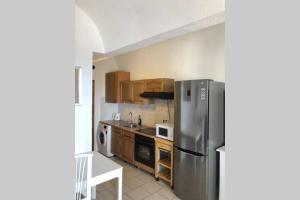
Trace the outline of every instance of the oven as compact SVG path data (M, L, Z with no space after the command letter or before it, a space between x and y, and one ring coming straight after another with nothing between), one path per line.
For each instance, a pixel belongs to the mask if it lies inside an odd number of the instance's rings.
M139 162L152 168L154 168L155 164L155 143L153 138L147 137L140 135L136 134L135 137L135 161Z

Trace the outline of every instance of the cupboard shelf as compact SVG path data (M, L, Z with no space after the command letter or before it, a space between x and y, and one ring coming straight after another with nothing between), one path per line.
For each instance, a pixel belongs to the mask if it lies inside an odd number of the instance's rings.
M166 159L162 159L158 161L159 164L169 169L171 169L171 159L169 158L164 158Z
M171 182L171 170L166 168L163 169L158 172L158 177L168 182Z

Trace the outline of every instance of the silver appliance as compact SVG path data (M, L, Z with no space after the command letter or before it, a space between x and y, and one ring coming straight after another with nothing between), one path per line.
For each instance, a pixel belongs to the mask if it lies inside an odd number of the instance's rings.
M142 135L136 134L135 137L135 150L134 154L135 160L136 161L143 164L148 166L149 167L154 169L155 165L155 142L153 138L147 137Z
M206 79L204 80L181 81L175 82L175 112L174 135L174 192L181 200L218 200L218 162L216 149L224 144L225 140L224 123L224 101L225 95L224 83Z
M173 141L174 137L174 128L172 124L168 123L163 123L159 124L156 124L156 137L158 137L168 140Z

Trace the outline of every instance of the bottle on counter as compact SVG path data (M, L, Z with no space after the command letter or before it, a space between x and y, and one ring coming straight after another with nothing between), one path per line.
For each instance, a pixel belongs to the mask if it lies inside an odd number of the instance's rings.
M140 116L139 114L138 119L138 125L141 126L142 124L141 114Z

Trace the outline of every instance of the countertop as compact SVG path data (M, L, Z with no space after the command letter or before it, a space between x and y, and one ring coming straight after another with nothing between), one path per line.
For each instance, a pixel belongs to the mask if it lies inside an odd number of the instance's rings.
M132 133L141 135L152 138L155 138L155 136L150 135L139 132L138 130L143 129L149 128L153 128L155 127L145 126L146 125L138 126L133 128L125 127L126 125L130 123L131 122L120 120L107 120L103 121L100 121L100 123L101 123L117 127L118 128L125 130L129 132L133 132Z

